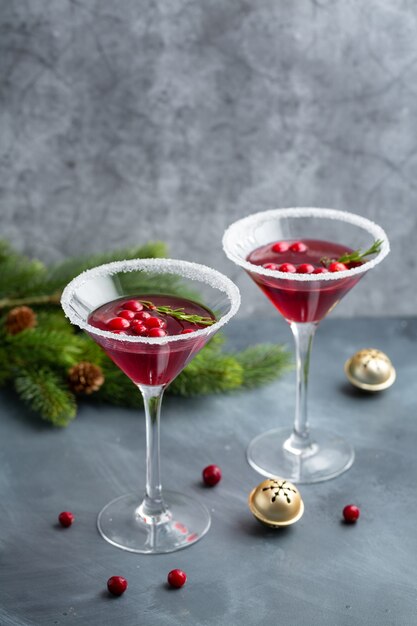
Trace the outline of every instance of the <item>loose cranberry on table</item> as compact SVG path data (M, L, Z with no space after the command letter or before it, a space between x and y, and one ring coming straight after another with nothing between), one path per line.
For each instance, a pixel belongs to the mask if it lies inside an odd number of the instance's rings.
M71 526L75 519L75 516L70 512L66 511L59 513L58 519L62 527L67 527Z
M348 505L346 505L343 510L343 517L345 521L349 523L353 523L356 522L360 515L360 509L356 506L352 504Z
M289 247L289 243L284 241L280 241L282 242L276 242L272 247L272 251L278 253L282 253L288 251Z
M179 569L174 569L169 572L167 577L167 581L170 586L176 588L181 588L185 583L187 579L186 573L183 571Z
M218 466L213 464L208 466L203 470L202 475L204 483L208 486L213 486L217 484L221 480L222 476L221 470Z
M118 576L113 576L108 579L107 584L108 591L115 596L121 596L126 590L128 586L128 582L124 577Z
M295 243L291 244L289 249L293 252L300 253L307 251L307 245L302 242L293 242Z

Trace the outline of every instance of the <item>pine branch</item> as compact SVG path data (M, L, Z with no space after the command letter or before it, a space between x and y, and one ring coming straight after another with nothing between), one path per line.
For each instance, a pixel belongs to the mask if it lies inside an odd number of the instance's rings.
M291 355L284 346L267 344L258 344L235 354L235 358L242 368L243 374L242 386L246 388L252 388L274 381L283 373L292 369L292 362Z
M243 378L242 367L233 355L210 353L204 350L198 354L175 380L171 384L166 391L173 395L189 396L200 395L204 395L234 390L241 386Z
M76 416L76 402L74 396L51 369L44 367L39 369L34 368L27 370L23 369L19 371L15 379L15 388L19 396L32 410L39 414L45 420L56 426L66 426Z
M51 268L42 286L42 290L51 293L58 290L62 290L70 280L85 270L90 269L99 265L115 261L119 261L140 258L155 258L166 257L166 245L162 242L153 242L137 247L132 247L103 254L97 254L80 258L70 259Z

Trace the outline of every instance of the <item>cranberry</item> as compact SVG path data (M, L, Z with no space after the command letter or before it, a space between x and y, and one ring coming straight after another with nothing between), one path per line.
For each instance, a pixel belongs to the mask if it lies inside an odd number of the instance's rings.
M66 511L59 513L58 519L62 527L67 527L71 526L75 519L75 516L70 512Z
M296 268L293 264L289 263L282 263L278 268L279 271L287 273L296 273Z
M217 484L221 480L222 476L221 470L218 466L213 464L208 466L203 469L202 475L204 483L208 486L213 486Z
M308 263L304 263L297 266L297 273L309 274L314 273L314 266Z
M121 310L118 314L118 316L127 320L131 320L134 319L135 315L136 314L132 311L128 310Z
M332 262L329 266L328 268L330 272L337 272L344 271L348 269L346 265L344 263L338 262Z
M127 320L121 317L116 317L111 319L107 322L107 326L112 330L125 330L129 328L131 323Z
M113 576L108 579L107 584L108 591L115 596L121 596L126 590L128 586L128 582L124 577L118 576Z
M266 263L262 265L265 269L274 270L278 270L278 265L277 265L274 263Z
M288 242L282 241L278 242L276 242L272 247L272 251L278 253L282 253L288 251L289 247L289 246Z
M164 329L160 328L156 328L154 327L149 329L148 328L148 333L147 333L149 337L163 337L167 335L167 333Z
M135 314L135 319L144 320L151 318L151 314L149 312L145 311L141 311Z
M351 503L350 505L346 505L343 510L343 516L345 521L349 523L355 523L359 517L360 515L360 509Z
M190 328L185 328L187 329L183 329L180 334L188 334L194 332L194 330Z
M329 270L327 268L323 267L316 267L313 272L315 274L321 274L328 273Z
M124 310L125 309L135 312L141 311L143 308L143 306L139 301L135 300L130 300L122 304Z
M170 586L176 588L181 588L185 583L187 579L187 576L185 572L179 569L174 569L169 572L167 577L167 581Z
M298 241L291 244L289 249L293 252L300 253L305 252L307 249L307 247L305 243Z
M150 317L144 321L145 325L149 328L162 328L165 324L165 322L161 319L157 317L152 317L153 316Z
M143 334L147 332L148 328L139 320L134 319L131 323L131 330L135 332L137 334Z

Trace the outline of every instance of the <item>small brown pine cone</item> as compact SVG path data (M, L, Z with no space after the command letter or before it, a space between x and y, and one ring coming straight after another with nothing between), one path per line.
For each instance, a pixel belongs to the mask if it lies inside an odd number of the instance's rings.
M69 369L68 374L68 379L71 389L76 393L89 395L96 391L101 387L105 380L101 368L89 362L80 362Z
M7 333L14 335L19 333L25 330L36 326L37 320L35 312L29 306L19 306L10 310L6 318L5 325Z

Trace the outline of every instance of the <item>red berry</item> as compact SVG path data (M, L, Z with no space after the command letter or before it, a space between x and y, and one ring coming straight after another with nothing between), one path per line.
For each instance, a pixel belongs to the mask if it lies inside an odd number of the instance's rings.
M288 251L289 247L289 246L288 242L282 241L278 242L276 242L272 247L272 251L278 253L282 253Z
M287 273L296 273L296 268L293 264L289 263L282 263L278 268L279 271Z
M128 586L128 582L124 577L118 576L113 576L108 579L107 584L108 591L115 596L121 596L126 590Z
M167 335L167 333L164 329L160 328L154 328L156 327L148 329L148 333L147 333L149 337L163 337Z
M67 527L71 526L75 519L75 517L71 512L65 511L59 514L58 518L60 523L62 527Z
M356 522L360 515L360 509L354 505L350 504L351 505L346 505L343 510L343 516L346 522L351 523L352 523Z
M304 263L297 266L297 273L310 274L314 272L314 266L308 263Z
M305 252L307 249L307 245L302 242L299 241L297 242L292 243L289 249L293 252L300 253Z
M332 262L329 266L328 268L330 272L336 272L345 271L348 269L347 267L344 263L338 262Z
M194 332L194 330L190 328L185 328L187 329L183 329L180 334L188 334ZM197 328L196 330L198 330Z
M157 317L152 317L152 316L144 320L145 325L149 328L162 328L162 327L167 324L161 319Z
M145 320L150 318L151 316L151 314L149 312L145 311L141 311L135 314L135 319Z
M136 314L132 311L128 310L121 310L118 314L118 316L123 318L127 320L131 320L134 319L135 315Z
M315 274L321 274L328 273L328 269L324 267L316 267L313 272Z
M213 486L217 484L221 480L222 476L221 470L218 466L213 464L208 466L203 470L202 475L204 483L208 486Z
M122 304L124 310L125 309L135 312L141 311L143 308L143 306L139 301L135 300L130 300Z
M107 325L110 329L115 330L125 330L129 328L131 323L127 320L121 317L117 317L110 319L107 323Z
M147 332L148 328L139 320L134 319L131 323L131 330L135 332L137 334L143 334Z
M187 579L187 576L185 572L179 569L174 569L168 573L167 580L168 584L172 587L177 588L181 588L185 583Z
M262 265L265 269L274 270L278 270L278 265L277 265L274 263L266 263Z

